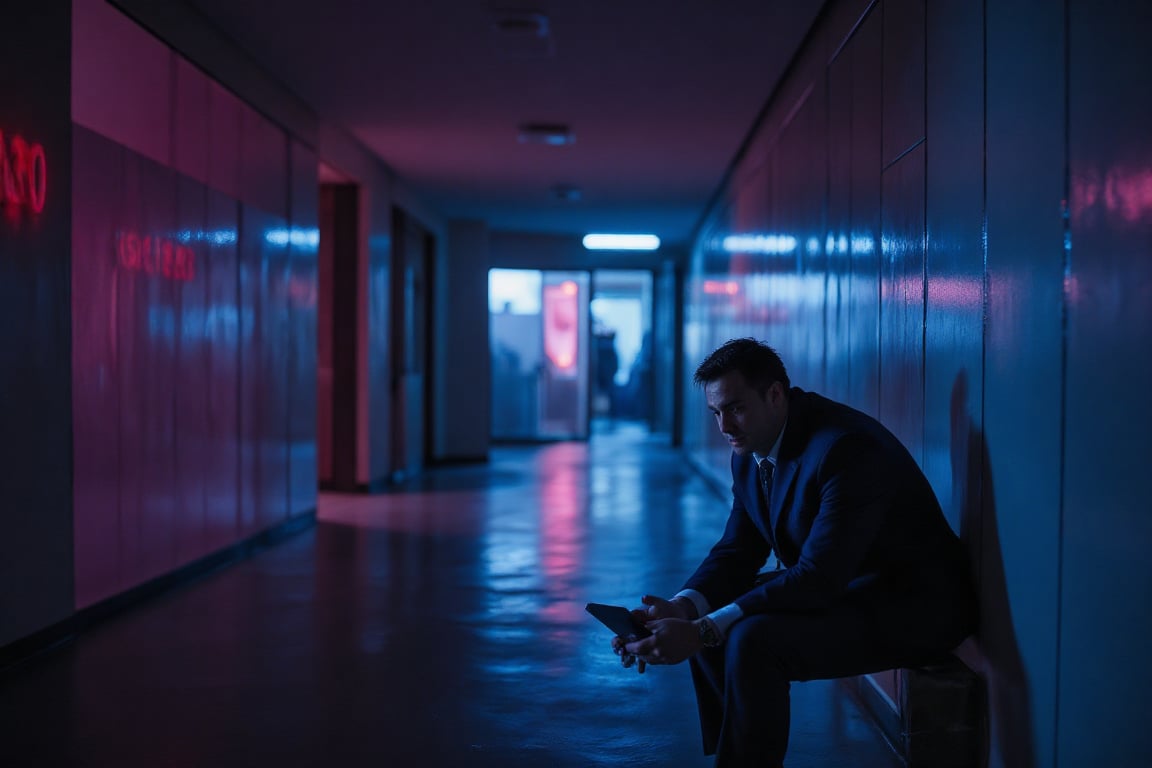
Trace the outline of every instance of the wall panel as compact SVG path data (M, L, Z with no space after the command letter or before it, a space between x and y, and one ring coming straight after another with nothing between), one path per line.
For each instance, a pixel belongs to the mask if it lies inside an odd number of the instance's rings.
M1060 204L1064 196L1065 141L1061 130L1066 108L1064 93L1064 21L1061 7L1011 1L986 6L986 86L987 330L984 352L985 400L984 405L985 463L981 551L981 604L985 614L979 640L990 670L992 766L1055 766L1054 738L1057 689L1059 576L1062 377L1063 233Z
M849 237L850 277L851 292L848 299L849 347L848 376L849 404L873 416L880 415L880 379L879 326L880 316L881 212L882 122L879 108L882 83L882 15L873 9L862 21L847 45L845 55L852 73L852 93L849 107L851 118L851 165L850 194L851 220Z
M242 207L238 243L238 306L240 325L239 369L238 373L240 488L240 527L243 535L251 535L260 529L272 516L269 509L266 488L271 479L267 475L273 462L269 455L273 449L266 439L269 427L263 401L270 382L264 347L268 334L267 324L268 314L264 305L268 300L269 266L264 257L264 233L275 225L274 217L250 207Z
M210 388L210 349L207 343L209 326L209 288L206 276L193 271L191 278L172 282L171 287L175 294L175 349L173 393L174 484L168 492L173 496L175 562L184 565L211 551L208 538L207 496L213 447L208 440L208 392ZM186 248L194 263L203 265L206 253L205 238L207 211L207 191L202 182L180 175L177 182L175 242Z
M73 175L72 296L73 330L73 455L75 498L73 506L75 549L75 598L77 607L84 607L116 593L121 588L120 557L121 500L120 433L121 379L119 373L118 294L115 290L119 262L115 246L129 233L117 228L122 198L108 191L123 189L124 149L83 128L74 128L74 154L77 159Z
M926 255L925 434L924 469L953 528L966 536L971 553L977 553L981 493L980 454L982 441L984 268L984 162L983 51L971 43L982 36L982 7L960 0L933 3L928 10L926 122L931 134L926 146L927 179L926 200L927 251Z
M851 371L853 359L851 352L852 255L849 249L852 226L852 117L853 73L850 53L842 52L828 66L828 126L827 243L831 245L827 274L827 296L825 320L827 336L827 380L823 390L830 398L851 403L852 393Z
M176 345L179 327L174 283L162 273L161 261L174 244L173 234L176 228L176 178L173 172L147 159L129 153L126 165L126 188L130 195L125 205L137 214L136 229L143 240L143 270L121 271L125 281L132 283L134 299L130 326L121 330L133 336L137 354L131 366L120 368L124 380L133 382L133 397L124 399L125 410L135 411L133 429L121 435L121 445L132 461L138 499L136 510L139 537L135 548L124 551L126 572L135 584L171 569L176 557L175 422Z
M925 149L922 143L884 171L882 182L880 347L880 419L903 443L918 462L923 463L924 383L924 301L925 218L924 205L925 181Z
M297 142L291 144L290 187L290 228L293 235L289 249L290 271L288 278L287 295L290 308L290 329L287 443L289 454L289 516L315 510L318 478L317 453L318 291L319 287L318 220L319 190L317 178L318 159L315 152Z
M1152 708L1147 695L1152 686L1152 667L1147 650L1152 631L1152 572L1146 551L1152 532L1146 479L1152 450L1152 207L1152 107L1146 95L1152 56L1148 43L1152 9L1148 4L1103 4L1071 0L1070 7L1069 153L1071 176L1071 249L1065 296L1068 308L1063 547L1060 616L1059 714L1056 731L1059 765L1134 765L1152 762Z
M359 452L358 482L366 487L387 480L391 467L391 400L394 393L390 350L391 338L390 298L391 294L391 204L387 195L373 194L364 189L360 200L366 210L360 221L367 234L365 246L360 251L362 262L361 275L364 300L360 305L360 360L365 361L358 371L362 378L359 389L362 428L359 434ZM486 302L486 292L480 295Z
M882 106L883 122L883 161L886 165L893 162L923 139L925 132L925 0L884 0L878 8L883 21L883 77Z
M15 136L44 149L47 185L41 208L26 202L4 205L0 221L0 324L6 332L0 335L0 475L0 646L66 616L73 600L73 555L71 436L71 354L70 275L72 140L69 112L69 20L67 3L5 5L5 37L0 49L0 126L8 152Z
M270 218L271 227L264 231L261 259L267 266L267 281L262 308L265 314L260 367L263 384L259 404L262 410L262 433L264 442L261 452L262 482L267 510L261 528L284 522L289 512L289 445L288 432L291 382L289 364L292 348L290 295L290 246L285 235L290 235L288 218Z
M219 192L207 190L204 236L202 262L198 263L197 279L204 281L207 292L207 313L205 335L208 357L206 400L205 440L209 448L206 487L206 542L211 551L234 542L241 534L240 473L240 405L237 385L240 380L240 338L243 324L238 289L238 228L240 205L235 199Z

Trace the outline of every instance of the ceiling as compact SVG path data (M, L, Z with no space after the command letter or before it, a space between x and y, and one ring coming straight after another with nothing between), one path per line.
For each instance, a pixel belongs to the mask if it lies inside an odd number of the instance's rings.
M741 145L822 5L820 0L326 0L186 0L325 119L341 125L390 166L422 201L446 218L481 219L493 230L541 233L653 232L669 244L686 244ZM569 125L575 142L562 146L520 142L519 129L525 122ZM579 200L559 200L554 191L559 185L579 189Z

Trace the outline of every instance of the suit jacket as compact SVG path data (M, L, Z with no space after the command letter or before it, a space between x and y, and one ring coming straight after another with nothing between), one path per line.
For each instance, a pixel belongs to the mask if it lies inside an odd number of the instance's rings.
M746 615L767 612L806 612L823 610L854 585L870 584L897 591L966 602L971 594L967 563L960 541L947 523L930 484L906 448L877 420L852 408L794 387L790 390L789 411L768 501L765 505L754 457L732 455L733 505L723 535L685 585L702 593L714 609L735 601ZM756 585L756 576L774 549L784 568Z

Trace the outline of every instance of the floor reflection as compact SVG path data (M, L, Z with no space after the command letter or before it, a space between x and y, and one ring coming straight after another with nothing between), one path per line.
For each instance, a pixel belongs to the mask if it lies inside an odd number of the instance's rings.
M316 528L99 625L69 645L0 676L0 762L5 766L420 766L708 766L700 751L698 725L686 666L654 669L642 676L621 668L608 647L608 632L583 612L586 601L635 604L641 592L672 593L705 553L723 525L728 505L660 439L624 425L580 443L495 448L486 465L441 468L381 495L322 495ZM789 765L894 768L900 764L835 683L795 685L794 737Z

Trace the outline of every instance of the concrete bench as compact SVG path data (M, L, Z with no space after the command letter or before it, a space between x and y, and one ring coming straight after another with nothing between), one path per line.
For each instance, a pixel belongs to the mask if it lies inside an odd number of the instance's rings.
M898 670L898 688L901 749L908 768L980 768L986 764L987 696L984 681L960 658L951 656L934 665Z

